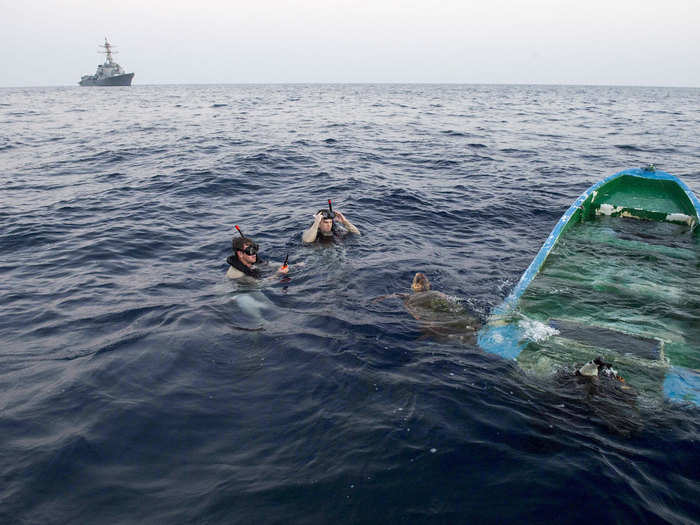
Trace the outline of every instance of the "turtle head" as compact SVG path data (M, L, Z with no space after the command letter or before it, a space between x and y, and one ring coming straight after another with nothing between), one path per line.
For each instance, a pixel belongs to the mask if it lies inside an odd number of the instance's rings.
M430 290L430 283L427 277L423 273L417 272L414 277L411 288L414 292L424 292Z

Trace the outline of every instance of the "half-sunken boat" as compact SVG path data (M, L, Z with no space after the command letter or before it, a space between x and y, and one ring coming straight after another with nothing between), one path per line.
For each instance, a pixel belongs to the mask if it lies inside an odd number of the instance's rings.
M120 65L113 60L113 53L118 53L112 50L113 46L108 42L106 36L104 45L100 45L104 50L99 52L106 55L106 59L104 63L97 66L96 74L92 75L83 75L78 85L85 86L130 86L135 73L126 73Z
M484 350L515 361L525 371L536 376L547 376L588 366L599 357L642 398L655 404L663 399L700 404L700 237L697 226L700 221L700 201L678 177L650 168L621 171L593 185L579 197L563 215L511 293L493 312L478 334L479 345Z

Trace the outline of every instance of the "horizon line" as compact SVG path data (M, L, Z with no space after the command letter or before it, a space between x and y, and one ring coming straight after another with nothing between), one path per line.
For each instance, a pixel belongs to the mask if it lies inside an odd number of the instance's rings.
M0 85L1 89L82 87L146 87L169 86L233 86L294 85L300 86L305 85L430 85L481 86L531 86L554 87L627 87L650 88L693 89L700 89L700 86L688 85L666 85L632 84L561 83L541 82L461 82L451 81L445 82L423 81L347 81L343 82L337 81L279 81L263 82L257 81L235 82L205 82L201 83L175 82L166 81L126 86L79 86L77 82L73 84L35 85Z

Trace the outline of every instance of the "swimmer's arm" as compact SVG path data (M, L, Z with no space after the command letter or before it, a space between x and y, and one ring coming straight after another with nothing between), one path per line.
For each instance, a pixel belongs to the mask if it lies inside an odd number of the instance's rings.
M272 281L287 273L288 269L285 271L280 270L282 269L277 270L274 274L267 277L262 278L260 281L265 282Z
M314 217L314 221L310 228L305 231L302 236L302 242L307 243L312 243L315 241L317 234L322 215L321 213L317 213Z
M360 233L359 229L350 222L341 212L337 211L336 210L336 215L345 228L347 229L349 233L360 235Z

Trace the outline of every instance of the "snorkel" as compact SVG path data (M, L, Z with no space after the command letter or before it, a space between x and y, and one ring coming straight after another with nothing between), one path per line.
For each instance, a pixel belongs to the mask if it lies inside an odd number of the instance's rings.
M256 263L258 260L257 254L259 250L259 245L253 241L253 239L246 237L238 225L235 225L235 229L237 230L240 235L240 239L233 239L233 248L234 252L241 251L247 255L256 255ZM236 240L240 242L240 246L238 248ZM246 248L245 244L249 244Z
M288 262L289 254L288 252L283 263L280 269L283 270L287 269L288 267Z
M331 216L332 217L334 217L334 213L332 207L331 199L328 199L328 205Z

